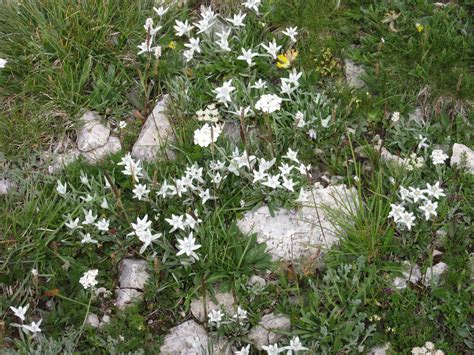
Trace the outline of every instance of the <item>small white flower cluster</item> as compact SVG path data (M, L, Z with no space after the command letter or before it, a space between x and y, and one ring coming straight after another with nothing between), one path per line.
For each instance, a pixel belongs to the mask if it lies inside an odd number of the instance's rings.
M194 131L194 143L202 147L208 147L211 143L215 143L222 132L222 126L219 124L210 125L207 123L200 128Z
M8 62L6 59L0 58L0 69L6 68L5 67Z
M265 113L269 114L280 110L282 101L282 99L276 95L272 94L263 94L256 103L254 108Z
M98 275L98 271L97 269L93 269L85 272L81 278L80 277L79 283L82 285L84 289L93 289L98 283L97 279L96 279Z
M212 310L208 312L208 321L209 325L219 328L222 324L226 324L237 323L242 325L246 323L248 319L248 312L239 305L236 311L231 317L228 317L226 313L219 310Z
M399 122L400 118L400 113L398 112L393 112L391 116L391 122L395 124Z
M429 199L432 198L438 200L441 196L445 196L443 189L439 187L439 182L431 186L428 182L425 189L416 188L410 187L407 189L401 185L400 192L401 202L398 204L391 204L391 210L388 216L389 218L393 218L397 224L405 227L406 229L411 230L415 223L416 217L413 211L415 211L415 204L417 204L418 210L423 213L426 221L428 221L433 217L437 217L437 212L438 202L433 202ZM411 207L412 211L407 210Z
M220 115L218 109L217 109L215 104L211 104L207 106L205 110L199 110L196 112L196 116L198 121L202 121L216 123L220 120Z
M432 344L434 343L427 341L423 347L415 347L411 350L411 354L424 355L444 355L444 352L441 350L437 350L434 344Z
M23 324L23 323L26 319L26 313L29 308L29 304L25 305L27 306L23 306L15 307L11 306L10 308L13 312L16 317L20 319L21 323L22 324L12 324L12 325L20 328L27 333L31 333L34 335L41 332L40 326L42 322L42 318L37 322L33 321L29 324Z
M425 162L423 157L421 156L417 156L416 153L412 153L409 157L405 159L404 165L407 170L412 171L416 169L421 169L424 165Z
M438 149L434 149L431 154L431 158L433 165L444 165L446 160L450 157L442 151L444 150Z

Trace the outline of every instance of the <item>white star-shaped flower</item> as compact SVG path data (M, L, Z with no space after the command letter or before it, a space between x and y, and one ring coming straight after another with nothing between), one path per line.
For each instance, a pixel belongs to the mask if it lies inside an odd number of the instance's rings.
M259 54L255 52L254 54L254 51L253 53L251 48L247 50L243 48L242 49L242 55L238 56L237 59L239 60L246 61L249 67L254 65L253 60L253 58L259 56Z
M228 102L232 102L230 95L235 89L236 88L232 86L232 78L228 81L224 82L222 86L216 88L212 91L216 94L216 99L219 103L223 103L226 107Z
M263 44L263 42L261 45L273 59L277 59L277 55L280 50L283 47L277 44L274 38L273 41L268 43L268 45Z
M200 260L196 252L195 251L199 249L202 245L196 244L196 240L193 236L193 233L191 232L188 237L181 239L177 239L178 243L177 247L178 249L177 256L183 255L184 254L196 260Z

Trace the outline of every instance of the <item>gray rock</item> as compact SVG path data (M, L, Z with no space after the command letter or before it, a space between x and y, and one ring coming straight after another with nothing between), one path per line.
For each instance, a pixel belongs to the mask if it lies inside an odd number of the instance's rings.
M0 179L0 195L4 195L8 193L9 190L13 187L13 183L8 179Z
M81 152L77 149L71 149L61 154L54 155L52 158L52 163L49 165L48 170L50 174L56 173L64 168L69 164L73 162L77 159L78 159L81 154Z
M346 80L349 86L349 87L357 89L361 88L365 86L365 82L360 78L364 75L365 75L365 71L363 67L348 59L346 59L345 62L345 74Z
M147 272L148 267L147 262L144 260L125 259L120 262L119 267L119 280L120 288L143 290L147 281L149 277L148 270Z
M291 323L288 317L281 315L276 315L273 313L264 316L256 327L252 329L248 335L248 338L253 342L255 346L258 350L262 350L262 346L264 346L278 342L283 336L280 332L290 331L291 327Z
M209 339L205 329L203 327L193 320L189 320L175 327L171 328L169 334L165 336L163 345L160 349L160 354L165 355L187 355L220 354L226 355L233 353L224 340L213 341Z
M414 111L409 114L408 118L408 122L414 122L421 125L424 125L425 121L424 122L424 117L423 110L419 107L417 107Z
M267 250L272 256L274 260L293 260L297 258L317 255L322 248L329 248L339 241L339 233L331 221L330 215L336 210L342 213L355 210L355 204L357 193L354 188L348 188L344 185L324 187L315 187L311 190L302 190L298 201L301 206L296 212L285 209L276 210L273 217L267 206L263 206L253 211L247 212L237 224L241 232L245 234L256 233L258 242L267 244Z
M232 293L216 293L216 298L217 304L212 301L209 295L206 298L206 309L208 314L212 310L218 310L220 309L230 315L234 314L234 307L236 307ZM204 302L203 298L192 300L190 308L192 314L195 318L201 322L205 321L207 315L204 310Z
M120 309L123 309L132 304L141 301L143 298L143 293L135 289L124 288L124 289L117 288L116 291L116 295L117 297L115 303L116 307Z
M437 286L442 276L446 273L448 269L448 265L443 262L440 262L435 265L427 269L423 282L423 284L427 287L433 286Z
M102 123L100 117L95 113L87 110L79 120L81 125L77 132L77 143L78 149L82 152L87 152L93 150L106 144L110 134L110 128Z
M470 174L474 174L474 151L462 144L454 143L452 150L453 151L450 162L451 162L451 165L465 166Z
M103 159L107 156L116 153L121 150L121 144L119 138L111 136L107 140L106 144L95 149L87 152L83 152L82 154L88 162L93 164Z
M176 140L171 124L165 114L166 108L166 101L168 100L168 96L166 95L159 101L147 119L142 129L138 139L132 149L132 155L134 158L146 161L151 161L164 156L171 160L175 160L175 154L169 145L169 143L174 143Z
M240 122L226 122L223 127L223 132L225 136L229 139L229 141L236 145L243 143L241 137L240 126ZM257 128L247 126L244 130L245 138L247 142L255 141L257 136L258 132Z
M402 277L397 277L394 279L393 286L398 289L405 289L410 281L413 284L417 284L421 279L421 272L419 267L416 263L411 267L408 261L404 261L404 266L405 270L402 273Z
M97 315L93 313L91 313L87 316L86 320L86 324L87 324L94 328L98 328L100 324L100 323L99 319Z
M263 288L264 287L266 286L266 282L265 279L259 276L255 275L254 275L249 279L248 283L250 286Z

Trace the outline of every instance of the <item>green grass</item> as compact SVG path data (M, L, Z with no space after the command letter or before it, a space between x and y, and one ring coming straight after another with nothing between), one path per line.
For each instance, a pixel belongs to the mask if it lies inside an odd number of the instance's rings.
M252 181L251 174L229 175L220 186L209 186L212 195L219 198L201 206L196 195L188 200L154 197L148 202L134 200L131 181L116 164L136 139L142 121L131 117L145 116L162 92L170 94L168 113L177 136L177 160L146 163L147 184L154 187L178 177L192 162L205 166L217 159L228 160L233 148L227 139L219 138L216 145L206 149L193 144L193 131L202 125L194 114L214 101L213 89L233 77L235 105L253 106L261 93L248 87L257 76L232 54L211 52L185 67L180 57L186 40L173 37L173 18L185 19L197 11L201 3L217 5L227 17L237 8L234 1L191 1L189 7L171 9L163 25L166 30L162 38L163 55L156 67L152 57L137 56L137 45L143 41L145 18L153 15L153 1L24 1L19 4L9 0L0 4L0 58L8 58L8 66L0 71L0 151L5 155L0 176L12 179L18 187L0 200L0 347L25 353L98 352L135 352L156 353L170 328L190 318L189 304L196 297L228 290L249 313L248 327L224 326L212 334L227 336L235 345L246 345L248 328L256 324L264 313L280 312L290 316L293 328L279 343L284 345L297 334L312 353L362 353L389 342L394 353L406 353L430 340L447 354L472 353L471 309L472 192L473 175L449 166L432 166L429 153L440 146L449 154L453 142L472 146L472 73L468 65L471 52L469 3L463 2L438 9L429 1L401 1L264 0L263 17L247 16L247 29L240 31L234 45L252 48L274 36L284 44L281 27L299 26L297 68L305 71L300 81L303 93L284 103L270 122L258 112L242 122L260 131L239 148L259 157L283 156L289 148L298 149L300 159L313 166L314 179L295 178L296 184L326 183L321 175L334 176L357 190L359 206L353 213L343 214L326 210L341 233L340 243L319 259L274 263L254 236L242 235L235 223L246 211L262 206L294 208L298 192L268 191ZM64 137L74 137L77 114L83 108L95 110L111 123L127 119L129 124L122 134L124 150L93 167L80 159L55 176L43 175L37 156ZM114 308L113 297L93 300L77 281L87 269L99 268L99 284L112 292L117 285L118 263L127 256L147 260L151 271L142 302L121 313ZM420 219L412 231L401 231L387 216L401 186L423 187L439 180L447 196L439 200L438 216L428 222ZM203 221L194 235L200 241L199 260L188 266L176 254L176 234L168 233L170 214L197 213ZM439 260L432 257L433 249L439 250L450 269L437 287L412 286L398 291L391 284L405 259L418 264L423 272ZM69 215L82 217L86 208L95 208L100 217L108 217L113 228L107 233L95 235L100 245L80 245L80 235L63 226ZM406 159L412 152L424 158L423 167L410 171L384 162L373 148L360 155L358 148L369 145L377 134L389 151ZM20 336L8 307L29 303L31 315L42 318L43 337L33 339ZM165 234L141 256L138 252L142 242L128 235L131 222L147 213L155 230ZM364 66L367 86L359 91L348 88L343 79L343 62L347 57ZM301 110L307 119L332 117L328 128L314 121L315 139L295 125L294 114ZM270 84L278 84L289 72L261 60L255 67ZM82 325L89 310L100 315L111 312L112 323L97 331ZM428 114L424 125L407 121L408 113L418 105ZM56 179L69 182L69 197L64 199L56 193ZM252 274L266 278L266 286L261 289L247 285ZM391 28L383 20L389 11L401 14ZM225 121L239 122L230 112L236 109L233 105L221 112ZM396 125L390 121L390 113L400 111L402 118ZM429 149L417 149L420 135L426 138ZM113 180L114 190L104 189L106 176ZM79 181L84 173L90 178L90 188ZM98 209L104 195L111 209ZM80 199L89 193L95 198L91 203ZM176 49L167 48L170 41L176 40ZM31 273L32 268L40 271L38 278ZM419 33L415 23L425 26Z

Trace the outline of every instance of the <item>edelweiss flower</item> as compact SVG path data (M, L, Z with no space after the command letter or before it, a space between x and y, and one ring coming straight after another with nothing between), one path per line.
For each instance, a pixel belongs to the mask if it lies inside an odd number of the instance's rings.
M200 260L198 256L195 252L195 250L197 250L202 246L198 244L196 244L196 240L193 236L193 235L192 231L187 238L179 239L177 239L178 243L177 249L178 247L179 251L177 252L177 256L179 256L185 254L189 257L190 257L196 260Z
M97 219L97 215L93 215L93 214L92 210L85 211L84 209L85 220L81 223L84 225L90 225L94 224L95 220Z
M401 205L393 204L391 204L391 210L388 216L389 218L393 218L396 223L398 223L401 217L402 213L406 212L405 211L405 207Z
M160 17L164 16L167 12L169 9L169 7L164 8L163 6L158 7L160 8L153 7L153 9L157 14Z
M165 221L166 221L172 226L172 230L171 228L170 233L178 229L185 230L185 227L184 216L177 216L173 214L171 218L166 218Z
M148 194L150 191L145 184L137 184L133 190L131 191L135 194L134 195L133 197L139 199L137 200L142 200L144 196L145 198L148 197Z
M132 227L134 231L128 234L128 236L132 235L136 235L138 236L142 233L149 229L151 226L152 221L148 221L148 215L145 215L141 220L138 216L137 218L137 222L135 223L131 223Z
M5 67L8 62L6 59L0 58L0 69L6 68Z
M232 78L228 81L224 82L222 86L215 89L213 91L216 95L216 100L220 103L224 103L227 107L227 102L232 102L230 95L235 89L236 88L232 86Z
M159 239L162 235L161 233L154 234L150 233L152 232L148 229L143 232L139 234L138 238L143 244L139 252L141 255L147 248L147 247L151 245L155 240Z
M438 206L438 202L433 202L429 200L427 200L424 204L424 205L419 207L419 208L423 213L424 211L426 221L430 220L431 216L435 217L438 215L437 214L436 210Z
M250 86L250 88L261 89L265 88L266 86L266 81L265 81L260 78L260 79L257 80L254 84L255 85Z
M272 113L276 111L280 110L281 106L282 100L281 98L273 94L265 94L260 97L260 98L255 105L255 108L265 113Z
M262 43L261 45L273 59L277 60L277 55L282 46L277 45L277 44L274 38L273 41L268 43L268 46Z
M285 350L285 348L279 348L278 343L275 344L266 346L262 346L262 349L266 351L267 353L267 355L277 355Z
M83 287L84 289L93 288L99 283L96 279L98 275L98 270L96 269L95 269L85 272L79 281Z
M297 28L298 27L289 27L282 33L289 37L292 42L296 42L296 36L298 35Z
M426 197L424 196L425 190L424 190L417 188L410 187L410 195L409 195L413 200L414 203L416 203L420 200L426 200Z
M136 163L135 161L132 157L130 153L127 153L121 160L117 165L125 166L123 171L122 169L122 173L125 175L130 176L137 182L139 181L139 177L143 176L142 171L142 169L140 165L140 161L139 159Z
M292 178L287 178L286 176L282 176L283 180L283 182L282 186L288 190L289 191L294 192L294 188L295 184Z
M246 345L248 346L243 347L238 351L237 351L233 354L238 355L249 355L250 353L250 345Z
M425 185L427 186L425 190L425 192L431 197L435 197L433 198L438 199L442 196L446 196L443 191L443 189L439 187L440 182L439 181L435 183L437 184L431 185L428 183Z
M238 56L237 59L239 60L246 61L249 67L254 65L253 60L254 56L255 57L260 55L257 53L253 53L251 49L245 50L243 47L242 50L242 55Z
M209 321L208 319L208 321L210 324L215 323L216 327L219 327L221 322L224 315L220 310L211 310L208 314Z
M29 304L25 305L27 306L21 306L17 308L16 308L12 306L10 308L14 313L14 315L20 319L22 322L23 320L24 322L26 313L29 307Z
M247 319L248 315L248 312L239 306L238 306L236 314L234 314L232 318L236 320L240 323L241 322Z
M56 189L57 193L63 196L66 194L67 190L67 183L62 184L60 180L57 180L57 185Z
M198 38L190 38L189 41L189 43L185 43L184 46L188 48L192 53L197 52L197 53L201 53L200 43L200 39Z
M216 142L218 138L222 131L221 125L217 124L211 126L207 123L199 129L196 129L194 133L194 143L202 147L207 147L212 143Z
M281 186L279 179L280 178L280 174L276 174L278 175L268 175L266 181L262 182L262 185L275 189Z
M304 347L301 342L298 336L297 336L290 340L290 345L285 348L288 350L287 355L292 355L294 350L295 354L296 353L299 351L304 351L309 349L305 347Z
M21 326L25 331L30 332L34 334L41 332L40 326L42 322L42 319L40 319L37 323L33 321L32 321L30 325L23 325Z
M285 155L282 157L290 160L295 162L299 164L299 161L297 157L298 152L297 151L293 151L290 147Z
M100 220L95 224L99 231L103 231L105 232L109 230L109 220L107 220L104 218L103 218Z
M400 119L400 114L399 112L395 112L391 115L391 119L392 123L398 123Z
M81 241L81 244L97 244L98 242L97 240L93 239L92 238L89 232L84 235L83 233L83 237Z
M79 218L74 219L76 220L69 219L65 224L67 228L72 230L78 228L79 224Z
M246 1L242 4L245 8L253 10L258 14L259 13L259 9L258 9L261 4L261 0L244 0Z
M398 222L406 226L407 229L410 230L414 224L415 219L416 219L413 213L411 212L404 212L400 214L400 217Z
M222 50L229 52L231 51L231 47L230 49L229 44L228 39L231 33L231 29L227 30L229 31L223 31L219 33L216 33L216 36L220 38L219 39L216 43L220 48Z
M177 37L181 37L184 35L188 35L188 33L195 27L193 26L188 24L188 20L187 20L184 22L182 22L178 20L175 21L176 25L174 27L176 34Z
M246 14L241 11L237 14L234 14L233 18L226 18L227 21L231 23L232 23L233 26L238 27L244 27L245 25L243 22L246 16Z

